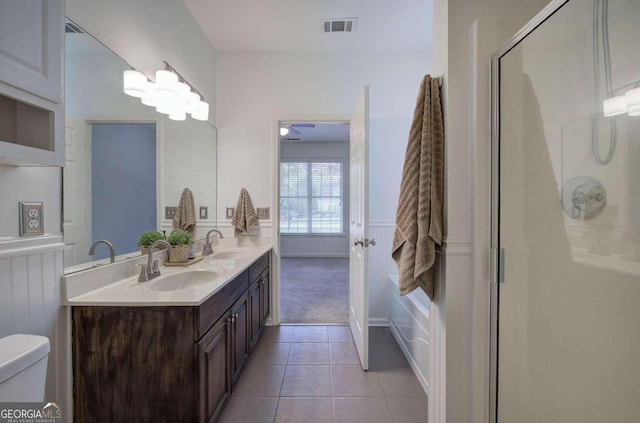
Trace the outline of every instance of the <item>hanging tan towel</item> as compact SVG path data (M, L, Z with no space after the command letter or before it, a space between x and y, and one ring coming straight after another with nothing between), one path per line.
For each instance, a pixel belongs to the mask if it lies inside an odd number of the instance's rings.
M426 75L421 84L417 100L407 146L402 176L399 200L396 215L396 225L393 242L392 256L398 266L400 295L406 295L420 286L433 301L434 295L433 270L435 259L435 246L442 244L444 181L444 136L443 119L438 80Z
M182 193L177 208L176 213L173 219L173 225L174 229L179 229L187 231L192 235L195 233L196 219L193 194L189 188L185 188Z
M248 232L249 229L258 224L258 220L251 200L249 194L245 188L242 187L239 198L234 211L231 223L235 229L234 231L235 235Z

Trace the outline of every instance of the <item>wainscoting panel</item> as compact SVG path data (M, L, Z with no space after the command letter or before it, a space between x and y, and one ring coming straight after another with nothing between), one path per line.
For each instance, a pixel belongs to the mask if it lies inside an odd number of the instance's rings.
M430 303L426 294L418 289L405 296L400 297L397 278L390 277L387 284L389 292L389 325L391 330L427 395L431 395L430 386L430 356L430 318L429 313Z
M16 239L0 242L0 337L18 333L43 335L49 338L51 347L48 364L46 393L45 400L63 403L66 395L64 382L66 369L67 336L58 328L59 318L62 314L60 303L60 280L63 270L63 254L64 246L61 236L46 236L33 239Z

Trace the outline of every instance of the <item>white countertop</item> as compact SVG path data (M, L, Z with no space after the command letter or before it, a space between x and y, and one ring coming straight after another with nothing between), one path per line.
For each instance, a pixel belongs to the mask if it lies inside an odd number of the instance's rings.
M138 268L133 265L146 261L146 256L133 260L108 265L63 277L63 304L70 306L198 306L241 273L263 255L272 249L271 245L253 245L249 247L223 247L213 248L217 252L241 250L250 253L242 258L221 260L208 256L199 262L186 267L174 267L160 266L161 276L145 282L138 282ZM170 291L158 291L152 289L153 284L169 276L179 273L206 270L215 271L218 275L208 281L184 288Z

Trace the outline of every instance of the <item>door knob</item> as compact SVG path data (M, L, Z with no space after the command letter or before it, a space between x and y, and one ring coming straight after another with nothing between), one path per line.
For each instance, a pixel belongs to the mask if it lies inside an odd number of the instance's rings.
M358 239L354 240L354 246L358 246L359 245L364 246L364 240L362 239Z
M376 243L375 239L370 239L372 240L366 239L364 241L364 246L366 247L371 246L375 246L376 244Z

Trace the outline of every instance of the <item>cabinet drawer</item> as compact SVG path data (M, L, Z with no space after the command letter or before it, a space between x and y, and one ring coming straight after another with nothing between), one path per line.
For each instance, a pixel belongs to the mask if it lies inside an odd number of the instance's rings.
M269 265L270 254L266 253L250 266L249 271L249 281L253 281L261 275L261 274Z
M197 339L200 339L207 331L233 304L239 297L247 291L248 287L248 271L245 271L228 283L219 291L201 305L198 309L198 332Z

